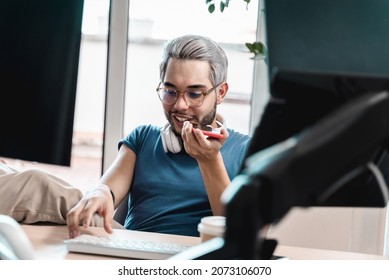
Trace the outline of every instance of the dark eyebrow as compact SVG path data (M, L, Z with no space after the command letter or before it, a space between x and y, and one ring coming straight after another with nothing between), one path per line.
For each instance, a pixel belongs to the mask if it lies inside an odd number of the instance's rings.
M172 87L176 88L177 87L173 84L168 82L163 82L162 85L165 86Z
M195 85L191 85L186 88L188 89L204 89L207 87L203 84L193 84ZM164 82L162 83L164 86L178 88L175 85L169 82Z

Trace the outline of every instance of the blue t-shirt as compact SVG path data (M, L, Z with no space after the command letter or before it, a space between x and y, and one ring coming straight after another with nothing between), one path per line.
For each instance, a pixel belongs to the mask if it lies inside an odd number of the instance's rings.
M198 236L197 226L202 217L212 215L212 213L207 194L197 161L185 152L184 148L178 153L165 153L160 133L160 127L148 125L138 127L122 140L118 145L125 144L137 154L133 179L128 204L128 212L125 222L126 229L193 236ZM250 137L229 129L229 137L222 147L221 151L230 180L235 177L239 171L247 150Z

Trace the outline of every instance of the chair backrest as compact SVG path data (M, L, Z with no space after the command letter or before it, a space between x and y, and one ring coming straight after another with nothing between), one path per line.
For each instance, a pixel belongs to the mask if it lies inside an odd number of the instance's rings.
M125 221L128 211L128 199L129 195L127 194L125 198L124 198L116 209L115 212L114 216L114 220L121 224L122 225L124 225Z

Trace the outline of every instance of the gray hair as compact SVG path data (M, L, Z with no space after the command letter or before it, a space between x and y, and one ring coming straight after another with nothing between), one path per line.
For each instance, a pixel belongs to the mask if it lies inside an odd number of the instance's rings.
M227 80L228 60L224 50L214 41L204 36L194 35L185 35L168 41L165 45L161 63L160 64L160 78L162 82L165 77L167 65L171 57L180 60L194 60L207 61L210 66L210 74L209 72L211 82L215 85Z

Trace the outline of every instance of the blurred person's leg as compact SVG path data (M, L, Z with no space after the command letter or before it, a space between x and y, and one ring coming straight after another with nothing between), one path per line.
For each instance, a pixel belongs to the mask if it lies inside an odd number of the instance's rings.
M42 170L34 169L23 171L18 171L0 162L0 214L2 214L10 216L19 222L29 224L39 222L50 222L58 224L66 224L66 214L73 206L77 204L82 197L82 192L77 188L65 181ZM91 226L103 227L103 219L96 214L92 219ZM113 228L125 228L114 221Z
M27 223L46 222L51 222L61 224L66 224L66 213L72 207L82 198L82 192L68 183L42 170L34 169L23 171L18 171L11 168L4 164L0 163L0 213L10 216L19 222Z

